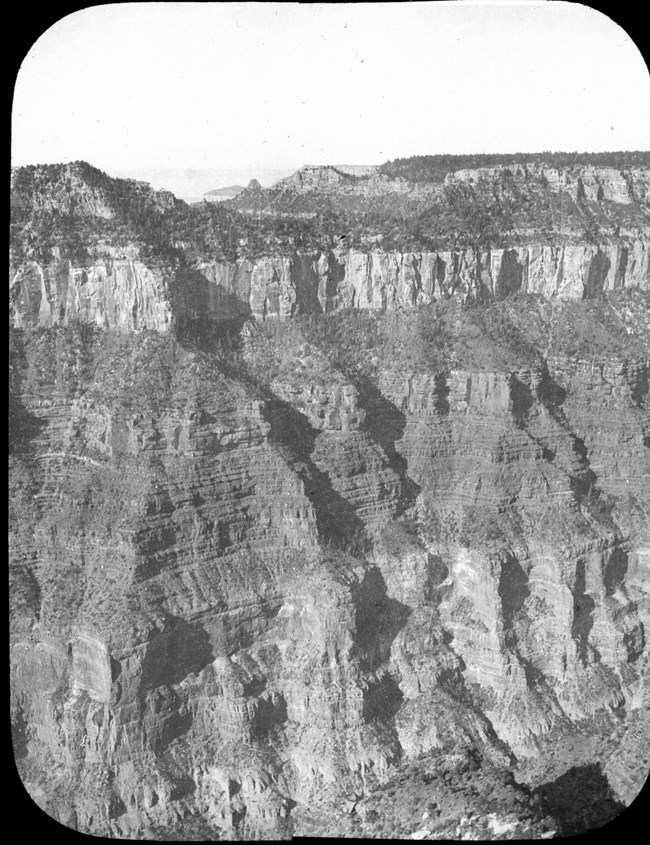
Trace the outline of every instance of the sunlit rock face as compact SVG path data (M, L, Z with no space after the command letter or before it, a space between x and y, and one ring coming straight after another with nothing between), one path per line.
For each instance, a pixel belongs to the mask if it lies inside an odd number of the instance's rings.
M608 720L621 738L614 755L603 759L615 795L628 801L647 774L631 750L644 729L647 598L647 453L647 363L590 368L565 361L507 371L454 368L431 374L409 371L397 362L368 383L340 370L322 344L279 337L270 353L256 333L248 334L243 369L226 375L220 358L185 348L167 334L129 335L58 328L37 336L21 329L17 337L18 410L25 434L12 455L13 706L28 788L42 807L68 825L104 835L129 836L201 820L215 831L261 835L300 823L349 795L378 788L404 760L461 747L474 748L499 768L534 758L545 736L592 719Z
M593 202L606 201L626 205L636 202L646 202L650 196L650 180L647 169L633 168L623 171L610 167L577 166L573 167L555 168L540 164L530 163L523 165L488 167L458 170L447 175L445 181L449 186L459 182L473 184L497 182L506 174L518 184L541 180L554 192L566 191L573 199L585 199Z
M43 266L34 261L23 264L12 276L13 322L15 327L65 325L77 319L121 330L153 329L164 332L177 323L202 317L229 319L251 313L257 320L286 319L298 315L326 313L346 308L389 310L413 307L449 297L487 301L519 292L566 299L595 298L609 291L650 290L650 248L648 240L639 238L628 244L580 245L557 248L540 244L510 249L447 251L433 253L323 252L228 262L203 263L190 271L184 268L151 270L140 260L121 260L78 267L66 260Z
M38 805L65 825L94 835L122 838L257 838L348 831L355 813L370 824L377 805L393 806L394 783L435 785L437 807L427 792L416 823L397 818L394 833L429 837L438 817L452 835L565 830L511 780L553 792L575 765L590 776L592 801L631 802L647 777L647 627L650 622L650 434L646 239L603 244L535 244L403 252L326 248L230 260L202 255L186 261L174 252L153 262L141 243L91 244L86 257L62 243L45 255L18 256L11 275L10 477L11 697L15 755L23 782ZM645 191L641 177L621 183L583 172L584 192L604 191L618 204ZM92 187L79 198L80 219L113 221L105 188ZM61 188L34 192L37 208L66 208ZM336 171L304 176L301 191L323 182L338 191L342 176ZM173 197L144 195L154 208L175 209ZM58 175L73 184L83 169Z
M173 325L173 313L168 291L168 281L163 273L150 270L141 260L119 259L76 268L67 260L43 266L35 262L27 262L13 276L9 285L15 296L13 303L14 325L20 327L67 325L76 320L101 326L121 329L127 331L145 328L166 331Z
M305 168L281 184L298 195L322 195L333 203L350 195L373 196L378 186L419 197L418 190L444 204L445 190L492 191L497 198L508 197L508 191L563 193L577 207L590 208L602 227L590 232L560 226L556 235L545 231L541 209L520 231L510 230L511 247L490 244L408 251L332 247L323 233L319 248L305 249L286 246L224 260L204 246L193 246L190 223L181 223L189 208L166 191L155 192L143 183L111 178L83 163L16 169L13 174L15 234L10 276L11 320L16 327L63 325L79 320L107 328L166 331L191 319L232 319L246 315L273 320L352 308L376 310L412 308L448 297L481 303L522 292L562 299L595 299L609 292L650 289L650 242L646 225L633 225L620 210L642 212L650 200L650 177L646 168L617 171L610 167L549 168L538 165L463 170L448 174L443 186L389 179L379 172L361 180L335 168ZM247 224L242 216L225 224L232 230ZM280 212L279 225L291 214ZM610 222L622 214L619 226Z

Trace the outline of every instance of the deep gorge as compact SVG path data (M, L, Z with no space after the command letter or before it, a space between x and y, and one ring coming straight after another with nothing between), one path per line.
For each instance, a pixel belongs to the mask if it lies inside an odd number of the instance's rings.
M647 226L593 243L572 239L414 251L295 248L235 259L176 251L153 260L141 230L121 222L115 198L133 190L163 222L177 201L133 185L92 184L85 167L64 166L33 189L16 188L15 262L11 272L10 406L11 683L16 764L29 794L48 814L80 832L125 838L262 838L297 835L408 836L424 826L451 838L506 829L518 837L564 835L607 821L635 798L647 776L650 513L650 274ZM616 215L619 205L646 214L641 176L628 203L621 182L598 173L592 198L575 190L588 213ZM371 177L348 188L356 198L389 189ZM577 812L568 817L556 799L569 782ZM71 244L70 229L84 238L86 256ZM70 210L60 196L77 198Z

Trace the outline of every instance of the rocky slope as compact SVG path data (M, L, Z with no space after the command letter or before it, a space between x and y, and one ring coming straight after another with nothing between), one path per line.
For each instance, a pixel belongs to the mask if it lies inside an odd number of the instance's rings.
M88 192L74 183L71 209L29 213L24 186L17 194L10 385L12 723L18 771L35 802L66 825L95 835L128 838L258 838L320 833L414 838L547 837L594 828L631 802L646 778L650 535L650 330L646 258L601 270L602 286L578 280L557 297L512 295L512 287L495 284L510 251L534 279L533 247L476 249L467 302L432 281L427 297L387 298L385 291L419 283L392 254L348 251L209 262L188 240L163 252L160 231L182 206L127 183L121 190L144 198L145 212L123 215L115 186ZM281 289L298 265L311 286L309 298L301 287ZM55 204L62 189L42 179L34 195ZM548 247L558 267L574 246ZM297 315L288 322L258 318Z
M452 224L477 238L461 246L449 230L436 249L390 250L376 245L384 236L368 232L364 248L331 244L338 219L312 225L315 230L264 242L266 255L253 254L255 218L229 209L191 208L163 192L151 192L141 183L112 179L82 163L59 168L19 169L14 173L14 245L10 284L13 324L18 327L66 324L78 319L111 328L168 330L171 326L196 317L227 318L248 314L260 320L335 311L351 307L380 309L410 307L448 297L481 302L499 300L517 291L570 299L594 298L613 291L650 288L649 170L622 171L595 167L560 171L542 167L498 168L451 172L445 185L418 183L426 194L455 190L424 213L443 216L453 210ZM377 173L364 177L349 176L334 168L307 168L273 189L245 191L236 202L255 201L271 215L271 227L288 227L283 209L304 194L313 207L335 201L343 207L348 190L366 204L376 182L388 191L403 185L409 202L417 193L418 185ZM517 237L509 244L485 241L484 219L496 201L500 208L509 202L528 209L526 220L508 222ZM560 227L556 233L544 230L545 218L531 197L553 198L560 193L574 209L554 222ZM385 222L380 215L375 226L381 229Z

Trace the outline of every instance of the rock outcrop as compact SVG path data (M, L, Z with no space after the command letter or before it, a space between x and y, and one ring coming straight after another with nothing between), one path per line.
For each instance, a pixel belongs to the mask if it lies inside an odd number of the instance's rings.
M451 368L432 374L385 367L376 381L339 369L323 341L249 331L239 364L181 346L168 334L123 335L79 328L16 334L14 371L20 432L12 457L14 553L11 572L14 601L12 675L14 721L21 738L23 777L35 800L64 823L99 835L136 836L147 830L186 831L199 822L220 835L307 830L332 802L378 789L402 761L466 746L499 770L536 756L546 734L601 718L622 736L615 755L600 754L618 796L628 801L645 775L642 763L622 773L643 725L646 608L647 494L647 364L587 369L562 360L505 371Z
M136 253L130 259L126 256L76 267L69 261L59 259L45 266L33 260L23 263L10 281L10 293L13 297L13 319L15 327L66 325L76 321L129 331L145 328L167 331L174 325L174 315L170 299L168 280L162 272L150 269Z
M126 221L100 177L77 167L67 174L97 181L74 225L91 222L84 253L71 239L28 245L40 219L20 210L11 293L10 462L11 705L16 764L33 801L64 825L95 835L125 838L219 839L322 834L392 836L566 835L602 823L635 798L646 776L650 514L648 256L643 236L626 243L537 245L398 253L331 248L227 260L175 247L165 252L138 216ZM161 226L177 206L129 185ZM46 190L33 172L17 204L33 189L53 202L66 186ZM119 242L109 210L136 240Z
M627 205L637 202L646 203L650 200L650 176L646 169L634 168L622 171L609 167L590 167L580 166L560 168L554 168L541 165L521 165L513 167L503 166L459 170L449 174L444 181L448 186L458 182L473 184L481 182L490 183L501 178L505 175L520 183L533 179L541 181L554 192L566 191L574 201L585 200L592 202L604 201Z
M346 308L381 309L410 308L449 297L487 303L519 292L564 299L594 299L610 292L650 289L650 237L647 227L650 177L647 170L616 171L611 168L552 169L532 166L459 171L449 174L446 185L499 192L515 191L503 174L524 188L531 182L550 194L565 191L586 207L607 208L601 232L560 231L554 239L548 232L523 230L518 244L478 244L412 251L332 246L323 232L317 247L306 249L288 243L263 255L243 254L230 260L215 256L207 246L196 247L186 229L193 214L199 229L209 225L200 215L222 213L219 223L229 231L252 225L233 211L191 209L165 192L152 192L142 183L112 179L82 163L58 168L23 168L15 171L13 256L10 277L11 320L16 327L62 325L78 320L121 330L153 329L162 331L196 318L221 320L248 314L262 320L331 312ZM343 191L340 182L363 194L376 181L386 181L385 173L353 178L334 168L303 168L276 190L306 192ZM633 225L625 215L630 205L644 225ZM465 197L460 205L471 209L477 198ZM397 179L411 197L414 185ZM243 253L249 237L238 239ZM449 212L444 204L436 207L441 215ZM214 232L217 223L211 216L208 222Z
M286 319L296 315L327 313L346 308L386 310L408 308L451 297L483 302L522 292L549 297L583 300L611 292L650 289L650 241L640 238L626 244L555 247L540 245L507 249L448 251L433 253L400 253L345 251L341 250L228 262L205 262L191 270L184 268L149 269L142 260L121 258L79 267L63 259L44 266L34 261L24 262L11 278L13 321L15 327L64 325L78 319L101 326L129 330L144 328L166 331L177 323L201 317L219 320L249 314L258 319Z

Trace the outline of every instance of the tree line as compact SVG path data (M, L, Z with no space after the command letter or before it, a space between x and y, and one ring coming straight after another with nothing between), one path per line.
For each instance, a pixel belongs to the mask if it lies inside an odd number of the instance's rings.
M411 181L443 181L447 174L456 170L523 164L541 164L549 167L560 168L579 166L592 166L611 167L619 170L641 167L650 167L650 151L621 151L590 153L586 152L557 152L545 151L540 153L476 154L460 154L418 155L405 158L397 158L380 166L379 170L392 178L401 177Z

